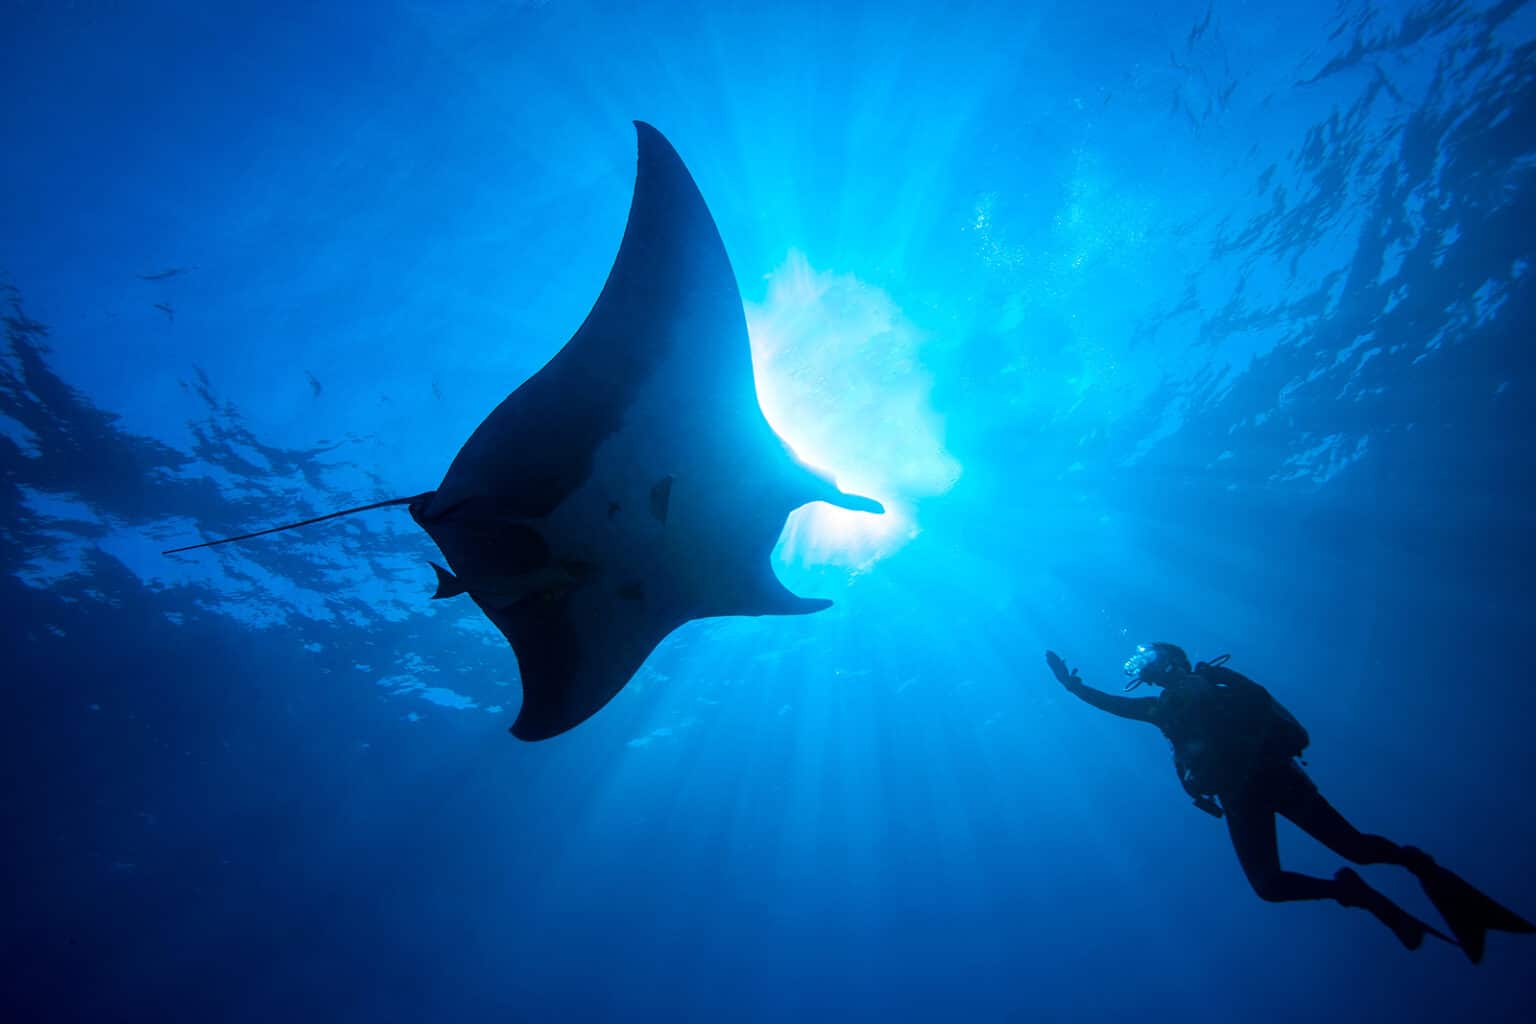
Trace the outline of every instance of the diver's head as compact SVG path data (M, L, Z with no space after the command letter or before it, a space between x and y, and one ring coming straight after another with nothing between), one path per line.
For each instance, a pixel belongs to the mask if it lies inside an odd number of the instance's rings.
M1166 686L1174 679L1187 675L1193 670L1186 653L1178 646L1164 641L1138 645L1135 653L1124 663L1123 671L1131 679L1124 689L1132 690L1145 683L1161 687Z

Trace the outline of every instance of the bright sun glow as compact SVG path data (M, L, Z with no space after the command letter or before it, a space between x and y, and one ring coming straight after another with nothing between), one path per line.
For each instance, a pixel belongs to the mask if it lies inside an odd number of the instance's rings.
M943 449L942 422L930 404L931 378L919 358L923 337L884 292L849 275L816 271L799 252L794 252L770 275L764 303L746 305L760 403L770 424L803 461L831 475L843 490L881 500L888 512L882 516L852 512L823 504L808 506L791 517L780 549L785 560L802 563L832 563L862 570L917 536L917 502L949 490L960 475L960 465Z

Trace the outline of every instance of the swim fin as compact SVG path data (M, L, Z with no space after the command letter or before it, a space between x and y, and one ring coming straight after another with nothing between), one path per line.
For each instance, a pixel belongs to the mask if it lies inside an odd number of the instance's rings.
M1366 883L1358 873L1347 867L1336 872L1335 879L1345 889L1336 899L1342 906L1366 909L1391 930L1406 948L1417 951L1426 935L1432 935L1452 944L1456 944L1454 940L1412 915Z
M1403 847L1408 858L1406 866L1418 877L1424 892L1444 919L1468 958L1474 963L1479 963L1483 955L1487 931L1492 930L1527 934L1536 933L1536 926L1498 903L1454 873L1436 864L1429 855L1414 847Z

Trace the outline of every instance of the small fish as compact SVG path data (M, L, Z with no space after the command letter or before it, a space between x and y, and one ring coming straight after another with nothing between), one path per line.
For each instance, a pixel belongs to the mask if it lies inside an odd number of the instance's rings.
M1187 38L1186 49L1192 49L1195 43L1200 40L1210 26L1214 15L1214 4L1210 4L1202 21L1193 26Z
M135 275L141 280L148 281L159 281L171 278L195 268L187 267L171 267L152 273Z
M169 322L174 322L174 308L168 303L157 303L152 307L165 314Z

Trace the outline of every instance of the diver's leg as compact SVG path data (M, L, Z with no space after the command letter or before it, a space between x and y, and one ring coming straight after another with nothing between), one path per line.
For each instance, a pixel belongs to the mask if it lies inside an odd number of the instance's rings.
M1427 927L1366 884L1352 869L1343 869L1331 880L1283 870L1280 866L1275 821L1277 806L1284 803L1272 780L1261 776L1253 779L1241 796L1223 798L1231 838L1241 864L1252 886L1261 899L1272 902L1332 899L1344 906L1365 908L1392 930L1402 944L1410 949L1419 948Z
M1335 853L1357 864L1388 864L1410 865L1415 851L1378 835L1362 833L1328 802L1305 772L1293 762L1288 762L1267 774L1276 810ZM1343 868L1334 876L1338 891L1335 897L1341 905L1366 909L1391 929L1406 947L1416 950L1430 931L1442 939L1448 938L1418 919L1372 888L1351 868Z
M1353 826L1320 792L1312 781L1298 765L1290 764L1280 772L1277 787L1277 810L1316 840L1354 864L1386 864L1407 865L1408 859L1405 848L1380 835L1363 833Z
M1247 878L1257 895L1268 903L1301 900L1336 899L1342 891L1338 882L1283 870L1280 865L1274 811L1271 805L1258 794L1250 792L1235 798L1224 798L1223 803L1232 844Z

